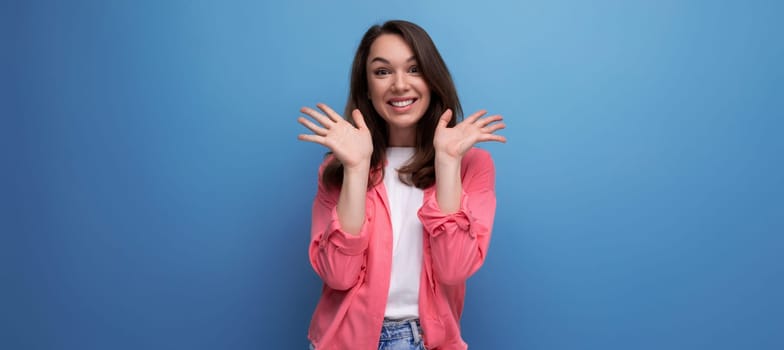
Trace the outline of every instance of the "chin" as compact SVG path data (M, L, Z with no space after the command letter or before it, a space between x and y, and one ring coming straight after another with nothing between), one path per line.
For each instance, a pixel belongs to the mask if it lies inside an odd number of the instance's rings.
M388 124L392 125L396 127L401 127L405 128L409 127L416 126L420 119L423 117L424 113L408 113L404 114L392 113L387 113L385 118Z

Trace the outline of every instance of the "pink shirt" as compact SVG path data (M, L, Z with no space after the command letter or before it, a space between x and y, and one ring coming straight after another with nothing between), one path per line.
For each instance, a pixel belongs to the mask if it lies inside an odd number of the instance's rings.
M318 350L377 349L388 295L392 256L392 234L387 197L382 181L367 191L365 220L358 236L351 235L341 229L336 210L340 188L326 189L320 180L312 212L311 243L309 249L310 263L324 282L322 294L311 321L308 337ZM488 151L474 148L466 153L461 162L461 175L463 190L459 212L447 215L440 211L435 194L435 185L425 189L422 207L417 211L423 226L423 260L419 296L419 312L426 348L439 350L468 349L461 337L459 326L465 295L465 281L484 263L490 239L496 205L494 187L495 170ZM320 177L326 161L319 170Z

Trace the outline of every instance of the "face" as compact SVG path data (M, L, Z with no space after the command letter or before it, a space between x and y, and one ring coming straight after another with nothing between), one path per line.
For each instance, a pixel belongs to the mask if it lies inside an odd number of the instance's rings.
M411 49L401 36L393 34L383 34L376 39L371 46L366 66L368 79L369 92L374 108L389 125L391 146L401 140L412 145L416 130L416 124L426 111L430 103L430 90L418 67L418 63Z

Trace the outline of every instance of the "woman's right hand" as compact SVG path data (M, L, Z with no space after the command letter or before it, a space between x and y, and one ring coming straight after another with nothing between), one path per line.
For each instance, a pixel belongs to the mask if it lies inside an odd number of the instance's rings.
M304 141L318 143L330 149L347 170L363 167L369 167L373 149L371 134L365 123L361 112L357 109L353 109L352 116L356 127L343 118L328 106L320 102L317 106L324 114L307 107L301 108L301 112L309 116L319 123L319 125L302 116L298 117L298 122L311 130L314 134L299 134L298 139Z

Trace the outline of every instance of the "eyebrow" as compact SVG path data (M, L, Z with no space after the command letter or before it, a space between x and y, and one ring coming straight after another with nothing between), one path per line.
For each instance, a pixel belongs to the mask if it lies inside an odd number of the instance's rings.
M369 62L372 63L378 61L387 64L391 64L389 61L384 58L380 57L375 57ZM415 56L411 56L405 61L408 62L416 60Z

